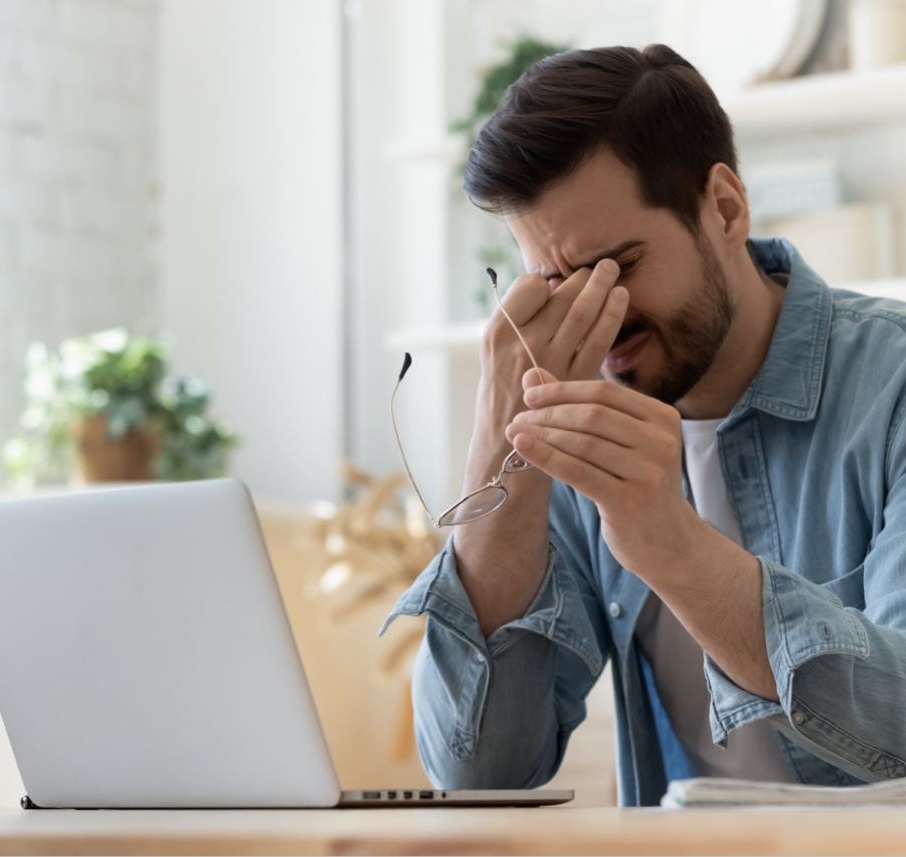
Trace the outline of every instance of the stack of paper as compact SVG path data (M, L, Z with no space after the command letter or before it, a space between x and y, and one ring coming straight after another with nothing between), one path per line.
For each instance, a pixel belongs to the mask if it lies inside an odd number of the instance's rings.
M879 805L906 804L906 778L880 781L872 784L847 787L834 787L765 782L723 778L693 778L671 782L661 802L664 807L680 807L734 805Z

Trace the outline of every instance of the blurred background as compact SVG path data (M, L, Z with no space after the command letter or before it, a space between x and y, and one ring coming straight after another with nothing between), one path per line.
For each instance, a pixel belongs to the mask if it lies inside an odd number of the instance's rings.
M493 261L505 281L519 273L518 260L500 223L471 209L458 188L468 133L452 129L474 115L474 103L491 71L512 61L520 44L532 39L557 48L668 41L698 65L721 96L737 128L742 170L761 229L789 233L831 282L896 278L904 273L899 206L906 184L902 61L906 39L906 13L898 0L839 0L761 3L660 0L305 0L0 0L0 439L20 432L26 348L37 340L54 349L65 339L120 326L139 333L168 335L171 368L203 378L211 394L210 411L228 422L239 438L229 468L259 495L291 503L342 497L344 456L377 475L399 468L386 406L406 347L416 361L400 397L401 428L429 500L440 507L457 491L471 409L471 378L462 379L488 307L484 266Z
M0 494L91 478L66 457L49 467L41 427L56 431L53 455L74 442L81 456L108 442L86 429L85 414L99 413L124 437L148 418L170 427L148 447L170 458L141 475L179 478L228 472L246 481L259 505L302 650L322 711L345 786L400 785L399 772L418 777L407 719L406 663L414 642L398 636L388 662L366 665L344 687L334 679L341 659L369 647L380 619L435 545L405 498L387 404L406 349L415 361L398 400L400 425L414 472L435 512L457 497L472 415L478 339L490 306L484 268L492 263L509 282L520 264L502 224L470 208L459 188L467 141L485 114L480 97L535 50L666 41L699 67L720 96L733 121L758 233L787 235L831 284L906 298L906 3L901 0L243 0L0 0L0 444L6 447ZM607 768L606 701L583 732L595 801L612 796L599 774ZM347 736L356 730L376 747L369 762ZM147 358L144 387L137 400L136 365ZM323 599L345 589L349 602L325 608ZM374 732L360 731L365 695ZM317 664L310 647L334 634ZM571 775L583 776L578 749Z

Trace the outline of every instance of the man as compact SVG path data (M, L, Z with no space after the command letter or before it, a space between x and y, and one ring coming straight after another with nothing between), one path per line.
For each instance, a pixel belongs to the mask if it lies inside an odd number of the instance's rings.
M465 483L468 491L491 479L512 447L534 468L503 477L509 499L491 515L455 528L445 549L399 602L392 615L428 613L414 684L418 746L427 772L445 787L532 787L545 783L559 767L570 734L585 716L584 698L610 658L615 692L620 803L657 804L669 779L696 773L844 785L906 775L906 326L906 306L829 289L786 241L750 239L749 210L727 117L700 74L667 46L572 51L542 61L515 84L481 133L468 159L465 187L474 203L505 218L529 271L512 285L502 303L544 372L541 384L522 345L500 311L491 320L481 346L482 373Z

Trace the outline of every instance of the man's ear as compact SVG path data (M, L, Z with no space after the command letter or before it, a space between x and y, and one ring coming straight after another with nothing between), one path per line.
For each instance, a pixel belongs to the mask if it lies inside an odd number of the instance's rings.
M703 220L707 222L712 239L735 249L745 244L749 237L750 229L750 216L747 195L741 180L728 166L722 163L716 163L710 169L706 186L703 205Z

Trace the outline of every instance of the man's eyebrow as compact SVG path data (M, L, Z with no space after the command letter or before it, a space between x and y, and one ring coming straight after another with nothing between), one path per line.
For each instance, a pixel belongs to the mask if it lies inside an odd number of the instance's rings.
M602 259L615 259L629 250L646 246L646 241L635 239L623 242L598 254L590 260L571 267L573 271L583 268L594 268ZM543 272L539 275L546 280L561 276L560 272L549 273Z

